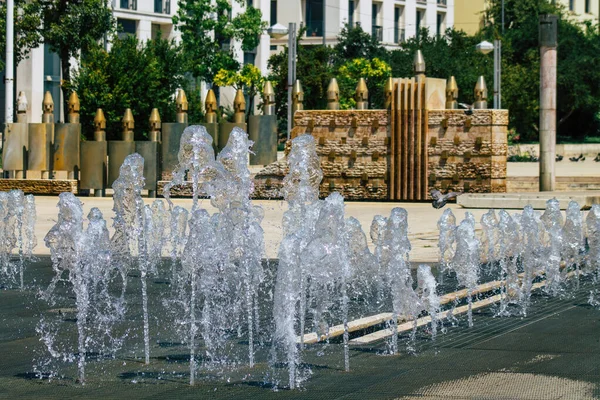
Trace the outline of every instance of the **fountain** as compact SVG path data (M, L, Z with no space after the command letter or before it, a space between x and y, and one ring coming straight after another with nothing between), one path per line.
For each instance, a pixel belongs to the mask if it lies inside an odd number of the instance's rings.
M283 217L283 236L278 253L279 259L272 283L262 260L264 253L263 210L249 200L253 189L247 162L252 143L241 129L233 129L223 151L215 158L210 137L202 126L185 129L172 181L165 186L168 210L160 200L145 206L142 197L144 160L137 153L127 157L114 184L114 235L110 237L100 210L90 210L86 230L81 202L70 193L60 194L58 220L44 240L50 249L54 277L40 296L51 304L72 304L73 308L59 307L59 314L46 313L36 329L52 359L76 363L79 383L86 383L91 354L114 357L121 346L136 339L122 333L130 311L124 302L136 286L128 286L129 274L136 268L140 277L145 365L149 363L153 336L176 337L189 355L189 384L196 385L202 372L220 376L239 369L247 376L269 363L272 386L279 387L278 370L284 364L289 389L301 387L312 371L302 362L316 342L325 341L324 349L339 339L344 371L350 370L352 344L369 343L365 337L388 338L387 355L401 354L401 338L407 338L406 350L417 351L417 327L428 326L433 341L446 331L446 317L467 313L467 327L474 327L474 310L498 302L497 317L528 316L534 289L544 288L551 297L567 293L569 277L590 274L600 280L600 207L594 206L584 222L577 202L568 205L565 223L556 200L550 200L542 216L527 205L520 215L491 210L481 217L482 234L478 238L474 216L468 212L457 228L453 212L446 208L439 221L439 281L446 274L449 284L437 284L431 265L418 265L415 281L410 263L411 248L407 210L394 207L389 216L376 215L370 227L373 254L358 219L344 217L344 199L336 192L320 201L318 188L323 176L312 135L301 135L293 140L288 158L289 172L283 182L283 193L288 205ZM3 239L0 257L4 270L17 277L18 267L30 258L34 244L33 225L35 218L33 198L17 194L0 194ZM173 204L170 191L185 181L186 176L194 182L191 210ZM159 303L153 302L150 276L168 273L170 287ZM69 344L64 315L73 313L77 340ZM160 317L161 329L155 333L150 324L150 310ZM200 198L206 196L216 211L211 214L202 205ZM437 293L453 284L455 274L458 292ZM38 359L38 372L50 368L49 363ZM590 290L590 304L597 304L598 291ZM12 252L19 248L18 264L10 263Z

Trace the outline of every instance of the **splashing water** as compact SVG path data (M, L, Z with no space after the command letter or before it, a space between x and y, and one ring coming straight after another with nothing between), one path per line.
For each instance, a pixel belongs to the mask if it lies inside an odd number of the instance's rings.
M534 210L532 206L528 205L524 209L521 218L522 235L521 238L523 245L523 249L521 257L523 268L523 276L521 288L521 307L523 311L523 315L526 316L530 302L532 286L536 273L541 266L540 254L542 250L540 235L540 225L539 216Z
M543 242L546 258L544 261L547 284L545 289L550 294L554 296L559 295L562 278L560 270L561 258L561 253L563 245L563 219L558 200L554 198L547 201L545 210L541 217L544 229Z
M435 340L437 335L438 321L438 314L440 311L440 299L437 293L437 283L431 271L431 267L428 265L420 265L417 270L417 278L419 298L424 310L426 310L430 316L431 320L431 331L432 339Z
M178 261L182 256L184 247L186 243L186 231L188 220L188 212L184 207L176 206L171 210L170 225L171 262L171 286L173 289L178 287L177 281L179 277L178 270Z
M520 298L519 294L520 292L518 270L518 261L523 249L520 233L521 229L518 222L504 210L500 210L499 214L498 233L498 242L497 255L500 263L501 277L505 282L503 286L503 294L498 315L508 315L512 314L508 310L509 305L518 303Z
M480 222L482 227L481 246L481 254L483 262L487 264L487 269L491 272L493 268L493 262L498 258L496 253L498 248L497 244L498 240L498 220L494 210L490 209L489 211L482 215Z
M587 244L589 248L587 256L587 272L591 273L596 283L600 282L600 205L594 203L586 218L586 222ZM590 297L588 301L591 305L596 306L600 305L600 301L598 300L599 292L597 289L590 291Z
M469 327L473 327L472 304L472 291L476 288L479 278L479 240L475 237L474 220L473 214L467 212L464 219L457 228L456 234L457 242L455 255L451 263L451 268L456 274L459 286L465 287L468 292L468 323Z
M584 240L583 218L581 213L579 204L575 201L570 201L567 207L565 223L563 229L564 243L562 251L562 255L566 265L565 271L572 266L576 269L576 276L577 288L579 288L579 279L581 260L581 254L585 251Z
M173 205L171 199L170 200L172 187L183 185L187 174L191 175L193 192L193 200L192 211L197 208L199 192L201 183L206 179L206 169L210 164L214 162L215 157L212 145L213 140L204 127L199 125L194 125L186 128L182 134L180 141L180 146L178 154L178 164L173 171L172 180L165 185L163 191L163 195L169 204L170 209Z
M314 236L301 257L307 265L308 274L310 278L310 285L309 290L311 311L313 318L314 329L318 336L328 336L333 314L332 307L336 298L341 299L341 316L344 326L344 352L345 370L349 372L348 337L347 328L348 306L348 285L351 275L348 253L347 242L345 238L344 205L343 197L335 191L327 197L321 207L315 226Z
M413 288L413 279L410 271L409 254L411 247L408 236L407 210L400 208L394 208L386 221L381 248L375 251L380 253L381 272L384 274L380 277L386 282L386 291L390 294L392 301L392 314L391 327L392 333L390 344L390 354L398 354L398 319L402 317L407 318L411 317L415 322L421 306L417 295Z
M274 294L273 316L275 324L273 354L271 362L275 364L278 350L283 352L287 361L290 389L294 389L302 380L297 371L300 361L296 338L295 321L299 320L300 347L303 347L307 285L308 287L308 264L300 257L315 235L315 226L322 203L318 200L319 186L323 176L313 136L305 134L294 139L288 157L289 171L283 181L282 193L288 204L288 209L283 216L283 238L278 252L279 259Z
M152 218L145 209L141 194L144 184L143 170L144 160L139 154L135 153L126 157L120 169L119 176L112 185L114 192L113 198L114 204L113 208L115 215L113 225L115 232L111 240L112 255L116 260L121 273L123 283L122 288L122 296L123 300L127 285L127 275L136 258L142 287L143 328L145 363L150 364L150 342L147 285L147 277L149 270L148 243L148 227L152 222Z
M24 196L22 190L12 190L9 192L0 192L0 286L4 285L9 286L16 283L22 291L24 288L24 278L25 262L32 259L31 255L36 244L35 234L34 230L36 217L35 204L34 199L32 195ZM13 252L16 248L19 260L16 263L11 260Z
M454 256L454 247L456 239L455 235L456 233L456 219L450 208L447 208L442 215L437 223L439 234L439 242L438 240L440 266L439 271L439 278L443 283L443 273L448 267L449 263Z
M113 325L124 314L120 304L109 292L109 285L111 281L110 256L110 245L109 234L101 212L93 207L88 216L88 229L83 231L83 212L81 202L71 193L62 193L59 197L59 213L57 222L45 237L45 243L50 250L55 276L43 296L52 304L56 295L56 283L62 280L68 281L75 296L77 331L77 354L56 347L57 334L49 331L43 320L37 328L52 357L70 361L77 360L79 383L85 383L86 357L89 351L94 350L101 354L116 352L121 344L121 339L113 335ZM55 323L50 329L59 329Z

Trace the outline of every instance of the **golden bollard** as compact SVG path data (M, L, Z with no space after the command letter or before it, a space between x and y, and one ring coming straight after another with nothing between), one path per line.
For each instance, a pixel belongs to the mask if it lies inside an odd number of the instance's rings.
M125 111L122 121L123 132L122 133L122 140L126 142L134 142L134 125L135 127L134 118L131 109L127 108Z
M327 90L327 110L340 110L339 97L339 86L337 82L336 78L332 78L329 83Z
M179 89L177 94L176 101L176 122L181 123L188 124L188 109L189 105L184 89Z
M80 102L77 93L74 91L72 91L69 97L68 106L68 123L80 123Z
M388 110L391 106L393 93L393 89L394 85L393 78L389 77L386 81L384 88L384 108Z
M44 95L43 102L43 108L42 123L54 123L54 104L52 96L50 92L46 91Z
M205 123L217 123L217 116L216 112L218 107L216 97L214 92L211 88L207 93L205 101Z
M476 109L487 109L487 101L488 93L487 88L484 77L480 76L477 81L474 91L475 98L475 102L473 108Z
M446 109L458 109L458 97L459 91L455 77L451 76L447 83L446 90Z
M161 142L161 120L160 115L157 108L153 108L150 115L149 122L149 140L153 142Z
M356 108L358 110L364 110L368 109L368 89L364 78L360 78L356 88L355 94Z
M233 104L234 110L234 123L244 123L245 121L246 103L242 89L238 89L235 96Z
M275 93L271 82L267 80L264 85L263 90L263 115L275 115L275 106L276 108L275 99Z

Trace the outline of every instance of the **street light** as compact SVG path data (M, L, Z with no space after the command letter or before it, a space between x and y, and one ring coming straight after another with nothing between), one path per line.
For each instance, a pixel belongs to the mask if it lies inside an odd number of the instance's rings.
M476 50L483 54L488 54L493 51L494 53L494 78L493 82L494 87L493 90L493 109L501 109L501 40L496 39L493 44L487 41L484 41L476 45Z
M287 103L288 107L287 117L287 139L290 139L292 124L292 88L296 78L296 23L289 23L289 28L277 23L267 29L267 33L273 38L278 39L284 37L287 33L288 37L288 80L287 84L288 94L288 99Z

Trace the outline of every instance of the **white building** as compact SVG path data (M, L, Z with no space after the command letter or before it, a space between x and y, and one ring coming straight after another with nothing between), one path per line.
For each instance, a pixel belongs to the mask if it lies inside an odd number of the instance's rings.
M286 26L292 22L307 27L307 34L302 40L302 44L322 44L324 30L326 43L333 46L344 24L360 25L363 30L375 36L388 48L398 47L405 40L415 35L420 28L427 27L431 33L441 34L454 24L454 0L247 0L242 4L232 1L232 16L239 14L249 5L260 9L268 26L279 24ZM63 121L63 116L60 85L60 62L58 57L50 52L46 45L32 50L29 57L17 66L15 92L24 91L28 100L28 117L30 122L41 122L43 94L47 89L52 93L55 103L55 121ZM178 8L177 0L112 0L113 14L124 34L134 34L141 40L153 39L160 31L163 38L179 40L181 34L173 28L172 19ZM237 60L241 63L254 63L264 74L268 73L268 60L271 54L282 50L282 46L287 45L287 36L274 40L265 31L255 51L243 53L238 42L232 44ZM234 96L233 90L224 88L221 92L221 104L231 104ZM0 85L0 118L4 121L4 85ZM204 95L207 88L204 84L202 90Z
M391 48L397 47L408 38L415 36L421 28L428 28L431 33L443 34L446 29L452 27L454 22L454 0L270 0L269 24L279 23L286 26L291 22L308 27L305 43L322 43L323 29L325 31L326 44L334 44L344 24L348 24L352 26L359 24L364 31L376 36L386 47ZM284 40L272 40L273 45L285 45Z
M24 91L28 101L28 122L41 122L43 96L46 91L50 91L53 97L55 105L55 121L63 121L62 98L60 87L61 75L60 60L56 54L50 52L49 46L43 45L31 50L28 59L22 61L16 68L15 81L15 94ZM180 36L178 31L173 28L172 17L177 11L177 0L112 0L113 15L125 34L134 34L141 40L154 39L160 30L163 38L173 38L178 40ZM4 86L3 83L0 87L0 120L4 122ZM72 66L77 64L73 61Z

